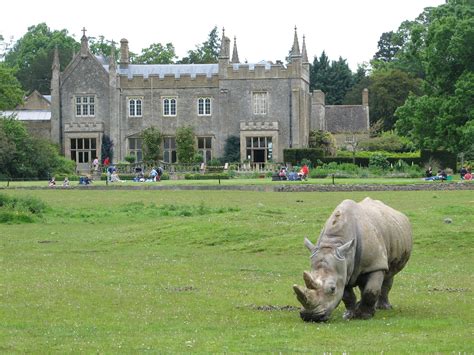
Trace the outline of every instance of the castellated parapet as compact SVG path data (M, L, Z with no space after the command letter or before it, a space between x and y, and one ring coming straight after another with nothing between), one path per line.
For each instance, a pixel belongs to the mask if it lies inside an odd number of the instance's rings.
M173 74L165 74L164 76L152 75L145 77L142 75L135 75L131 77L120 75L120 87L124 89L131 88L162 89L183 89L188 88L211 87L219 87L219 78L217 74L213 75L209 77L205 74L199 74L192 76L189 74L181 74L178 78Z
M249 121L251 122L246 121L242 121L241 123L240 121L240 130L243 131L277 131L279 127L279 126L278 122L263 122Z

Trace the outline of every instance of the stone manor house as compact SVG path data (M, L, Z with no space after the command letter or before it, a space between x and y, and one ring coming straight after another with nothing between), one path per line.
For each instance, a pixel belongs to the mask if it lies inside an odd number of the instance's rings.
M270 160L283 162L283 149L308 147L309 131L316 129L330 130L342 143L349 134L367 134L369 127L368 92L364 89L362 105L347 106L335 105L325 105L324 93L317 91L309 93L309 62L304 38L300 49L296 28L290 63L286 65L264 61L253 64L240 62L235 37L231 56L229 38L223 33L220 52L217 64L185 64L151 65L131 64L129 58L128 40L121 40L119 65L112 53L108 62L89 52L88 39L84 34L81 39L81 50L61 73L57 50L52 64L50 139L61 146L65 156L77 162L79 169L89 166L94 157L105 158L100 156L103 136L108 135L114 143L114 162L121 161L128 155L134 155L140 160L142 156L140 133L149 126L157 127L163 134L162 152L164 162L177 162L175 134L177 127L193 126L196 137L196 147L206 161L223 155L226 139L231 136L240 137L241 159L261 164Z

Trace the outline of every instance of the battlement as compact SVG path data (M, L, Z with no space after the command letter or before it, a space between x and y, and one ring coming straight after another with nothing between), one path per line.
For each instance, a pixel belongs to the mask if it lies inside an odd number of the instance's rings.
M245 80L266 79L282 79L297 78L301 77L309 81L309 71L304 66L302 69L290 64L286 67L281 64L275 64L268 62L262 62L254 64L243 64L237 63L227 65L226 70L225 79Z
M73 122L69 123L65 123L64 128L64 132L70 133L75 132L103 132L104 130L104 123L102 122Z
M279 127L279 123L275 121L276 122L268 122L248 121L241 121L240 124L240 130L243 131L277 131Z
M197 74L193 75L189 74L181 74L178 76L171 74L157 75L153 74L146 77L141 74L131 77L120 75L120 88L135 88L158 89L181 88L212 87L218 87L218 82L219 78L217 73L210 76L206 74Z

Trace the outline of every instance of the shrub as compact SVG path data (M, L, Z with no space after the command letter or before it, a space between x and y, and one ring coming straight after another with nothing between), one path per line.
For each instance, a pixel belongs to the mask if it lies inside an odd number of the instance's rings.
M42 201L36 198L29 197L21 198L11 197L4 194L0 194L0 223L29 223L34 222L35 216L39 216L46 210L46 204Z
M390 165L389 161L387 160L387 156L383 154L373 154L369 159L369 168L378 168L384 170L389 169Z

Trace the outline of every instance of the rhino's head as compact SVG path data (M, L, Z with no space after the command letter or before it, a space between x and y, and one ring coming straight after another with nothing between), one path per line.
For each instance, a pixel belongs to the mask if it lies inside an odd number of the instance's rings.
M305 271L303 276L306 287L304 288L297 285L292 286L295 292L298 300L303 307L300 313L301 317L304 321L322 322L327 320L333 311L341 301L346 283L347 275L347 262L346 258L354 242L353 240L339 247L323 247L317 248L307 239L305 239L305 244L313 254L311 254L312 272Z

